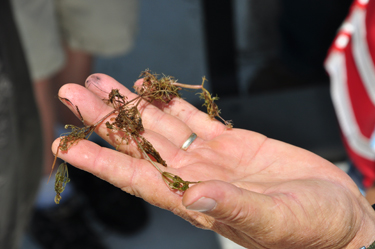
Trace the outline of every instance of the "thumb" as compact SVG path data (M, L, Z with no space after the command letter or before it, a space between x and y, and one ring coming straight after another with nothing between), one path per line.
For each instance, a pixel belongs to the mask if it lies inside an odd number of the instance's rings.
M181 202L188 210L201 212L221 222L234 228L250 234L257 231L261 228L267 227L277 217L273 217L275 213L271 211L276 205L274 201L269 196L246 190L229 183L221 181L206 181L193 186L186 191Z

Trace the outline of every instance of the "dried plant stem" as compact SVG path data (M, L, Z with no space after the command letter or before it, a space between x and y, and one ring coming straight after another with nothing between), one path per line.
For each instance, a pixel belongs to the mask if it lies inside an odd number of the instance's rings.
M173 82L172 85L183 88L190 89L202 89L203 86L201 85L194 85L186 84L175 82Z
M148 155L145 151L143 147L142 146L139 141L135 140L138 146L141 150L143 155L157 170L162 174L163 172L155 163Z

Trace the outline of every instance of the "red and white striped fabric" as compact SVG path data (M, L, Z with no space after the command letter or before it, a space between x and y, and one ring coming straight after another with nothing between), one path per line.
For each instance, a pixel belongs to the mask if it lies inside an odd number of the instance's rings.
M348 154L356 167L363 174L364 178L363 184L366 188L372 186L375 180L375 151L370 145L370 141L375 128L375 68L374 64L375 54L375 0L355 0L351 8L348 16L341 27L330 49L325 63L325 67L330 76L331 82L331 94L334 105L341 128L344 141Z

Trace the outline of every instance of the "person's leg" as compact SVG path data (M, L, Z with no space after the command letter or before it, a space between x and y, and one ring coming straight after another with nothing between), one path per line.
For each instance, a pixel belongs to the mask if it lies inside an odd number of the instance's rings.
M54 128L56 121L56 106L55 102L57 102L55 98L54 88L50 79L43 79L34 81L34 93L38 108L42 126L43 136L43 169L44 175L50 174L51 168L53 161L54 157L51 151L51 145L55 138Z
M57 88L56 94L61 86L67 83L75 83L79 84L84 85L86 78L91 74L92 64L92 55L86 52L75 50L65 46L66 58L66 62L63 68L56 75L53 79L53 83ZM82 122L67 108L62 104L59 103L57 108L59 115L57 118L57 122L61 124L72 124L78 126L82 126Z

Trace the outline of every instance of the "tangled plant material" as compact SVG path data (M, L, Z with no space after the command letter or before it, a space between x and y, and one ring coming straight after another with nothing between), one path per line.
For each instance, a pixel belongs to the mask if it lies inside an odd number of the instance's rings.
M216 117L217 117L223 121L227 128L233 128L233 125L231 120L228 121L223 119L220 115L220 111L215 101L219 100L219 97L217 96L213 97L209 92L208 90L207 90L203 87L206 80L206 79L204 76L202 79L202 83L201 88L202 86L202 92L200 93L198 93L201 100L202 99L206 102L202 105L207 107L207 112L211 119L213 119Z
M202 92L198 94L205 102L203 105L207 107L208 116L214 120L216 116L223 121L229 130L232 126L231 121L226 121L219 115L220 111L214 101L218 100L218 96L214 97L204 88L205 77L202 77L202 85L191 85L179 83L173 77L164 75L160 78L149 70L147 70L141 73L140 77L143 77L143 84L135 88L139 95L133 99L129 100L120 93L118 89L113 89L108 95L108 99L103 100L115 109L103 117L96 123L90 126L78 127L71 125L65 125L66 129L70 128L72 132L62 135L55 157L52 167L51 174L54 167L59 151L68 151L70 147L76 144L83 139L88 139L92 133L105 119L110 118L105 124L108 131L107 135L116 134L121 138L116 140L117 145L115 150L118 150L123 143L128 144L133 141L136 144L144 159L150 162L160 173L164 181L171 189L183 192L187 190L191 184L195 184L199 182L184 181L181 177L161 169L158 164L168 168L166 161L162 159L159 153L148 140L143 137L144 128L142 122L142 118L138 108L141 101L145 100L150 103L157 101L168 103L175 98L181 97L179 92L182 88L195 89L200 89ZM55 189L56 193L55 202L58 204L61 199L61 194L64 190L67 183L70 181L68 173L67 165L64 161L58 168L55 178ZM83 123L84 120L77 106L76 109ZM68 102L73 105L67 98L60 98L60 100Z
M64 191L66 184L70 181L68 173L68 170L66 162L64 162L60 164L56 173L55 188L56 195L54 199L54 200L56 204L60 204L59 203L61 199L61 195L60 194Z

